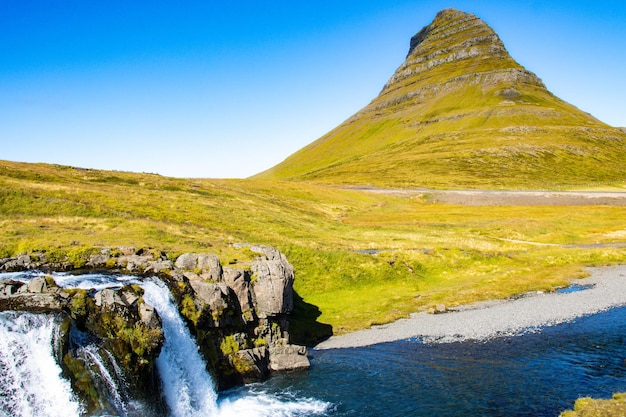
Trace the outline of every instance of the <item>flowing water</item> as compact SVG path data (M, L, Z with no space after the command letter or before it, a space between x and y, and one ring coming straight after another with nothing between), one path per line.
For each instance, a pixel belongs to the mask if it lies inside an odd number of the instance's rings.
M168 417L224 417L267 416L288 417L324 415L330 404L303 396L290 396L281 392L233 391L222 399L218 395L195 342L184 323L166 286L159 279L140 280L136 277L95 274L79 275L56 274L53 279L62 287L90 289L118 288L129 283L139 284L144 290L144 298L160 315L166 340L156 363L161 382L162 392L169 409ZM54 338L59 324L54 315L11 312L0 313L0 417L57 417L80 416L85 411L72 392L70 383L62 377L61 370L56 361ZM78 354L88 363L100 382L98 389L106 415L133 416L146 416L145 407L128 397L119 368L110 355L104 358L98 348L78 332L73 332ZM27 281L39 273L13 273L0 276L9 279Z
M494 339L489 341L427 344L419 340L409 340L361 348L311 351L312 370L278 374L268 381L217 394L192 337L184 325L166 288L160 281L101 275L59 275L54 278L62 286L89 288L118 287L129 282L139 283L144 289L146 301L155 307L162 318L166 340L157 363L163 394L172 416L244 417L249 416L285 417L298 416L456 416L474 415L493 416L556 416L561 411L572 406L575 399L581 396L609 397L613 392L626 390L626 308L618 308L521 336ZM78 416L84 411L72 392L69 382L62 378L54 350L58 324L53 316L26 313L0 312L0 416ZM144 415L125 390L121 373L109 355L96 349L86 341L77 341L83 356L99 376L102 394L111 405L107 415ZM12 274L11 279L30 279L26 274Z
M25 313L3 312L0 316L0 415L8 416L39 417L70 415L77 415L83 410L72 392L70 383L61 377L61 369L56 361L54 353L55 340L58 324L53 316Z

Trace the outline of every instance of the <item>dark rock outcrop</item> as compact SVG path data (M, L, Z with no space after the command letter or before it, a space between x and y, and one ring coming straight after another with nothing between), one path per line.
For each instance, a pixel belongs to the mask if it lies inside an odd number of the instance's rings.
M184 253L173 262L164 253L151 249L136 249L129 247L96 249L83 260L46 263L46 252L0 260L0 272L32 269L49 270L73 270L77 264L81 269L100 270L144 276L158 275L168 286L178 305L206 360L208 369L217 378L219 388L265 379L272 371L309 368L306 347L290 345L289 341L288 316L293 311L294 295L293 288L294 270L284 255L270 246L240 245L259 255L250 262L222 267L217 255L201 253ZM118 290L106 289L98 291L66 290L58 287L51 278L32 278L27 284L14 281L0 281L0 310L25 310L39 312L63 312L72 318L78 328L100 337L130 371L151 374L144 369L137 368L139 362L151 365L160 348L160 319L153 307L143 302L140 287L129 286ZM137 328L146 333L136 335L155 342L146 348L150 356L145 358L134 355L135 341L118 342L117 335L123 328Z
M294 271L284 255L273 247L250 245L249 249L259 255L255 260L238 268L230 266L223 268L215 255L197 254L183 254L176 259L174 270L165 278L193 332L212 372L216 375L221 388L266 378L271 371L309 368L306 348L289 344L288 317L293 309L293 291Z
M78 352L79 340L97 340L96 344L111 354L125 372L124 377L131 391L149 396L158 395L153 380L155 375L154 363L160 352L164 340L160 318L152 306L145 303L142 298L143 292L141 288L129 285L118 289L104 289L100 291L88 291L80 289L61 289L50 276L32 278L27 283L11 280L0 280L0 311L12 310L56 314L65 317L66 324L62 328L60 355L60 364L89 410L97 410L100 405L99 400L94 394L97 382L89 372L84 371L90 366Z

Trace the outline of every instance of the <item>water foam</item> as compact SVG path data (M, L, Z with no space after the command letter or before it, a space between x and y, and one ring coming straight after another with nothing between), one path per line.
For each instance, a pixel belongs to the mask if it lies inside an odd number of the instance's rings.
M289 417L322 416L327 414L331 407L331 403L313 399L300 397L289 392L284 392L280 394L266 392L261 390L247 389L236 390L234 395L228 396L219 401L219 417Z
M140 285L144 290L144 300L155 308L161 318L166 341L156 362L164 396L172 417L297 417L326 415L332 404L314 399L300 397L288 392L272 393L246 388L232 391L219 400L213 381L194 339L183 321L166 285L158 279L141 280L137 277L96 274L74 276L66 274L54 274L53 279L62 287L90 289L118 288L129 283ZM124 415L128 406L120 384L121 371L115 369L116 365L110 356L107 361L93 347L85 346L80 349L98 371L118 412ZM12 416L78 416L83 411L72 395L69 382L61 380L44 384L46 392L38 397L61 399L61 395L50 395L52 386L63 391L73 406L61 406L57 414L47 405L37 408L36 412L22 414L0 407L0 417L5 413ZM4 362L0 362L3 377L1 394L13 402L22 402L20 398L14 397L14 389L5 382L4 373ZM10 352L4 345L7 338L0 334L0 361ZM11 274L10 279L25 281L41 274L19 274ZM47 354L49 358L58 369L51 352ZM31 362L31 355L20 362ZM20 340L24 336L15 334L14 338ZM28 314L38 320L40 315ZM113 375L108 369L113 366ZM39 412L44 409L51 413ZM22 351L17 349L16 356ZM1 313L10 315L16 313Z
M54 316L28 313L4 312L0 314L0 374L2 383L0 385L0 412L7 415L18 417L62 417L79 415L84 411L72 392L70 383L61 376L61 369L56 361L53 349L55 334L58 328Z
M145 292L144 300L155 308L161 317L164 334L166 341L156 362L167 403L173 416L178 417L213 416L217 415L217 396L211 376L206 370L206 365L199 352L195 341L191 336L177 309L166 286L161 281L147 281L141 284Z

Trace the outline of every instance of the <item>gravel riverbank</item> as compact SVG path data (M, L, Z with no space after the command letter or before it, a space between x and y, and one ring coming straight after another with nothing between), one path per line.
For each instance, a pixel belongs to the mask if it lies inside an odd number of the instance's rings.
M347 348L364 346L412 338L419 338L429 342L448 342L466 340L483 340L499 336L519 334L529 330L560 323L615 307L626 306L626 265L589 269L591 276L581 280L576 280L571 283L587 288L576 292L531 293L515 299L483 302L457 308L444 314L415 313L406 319L339 336L334 336L316 346L316 349Z

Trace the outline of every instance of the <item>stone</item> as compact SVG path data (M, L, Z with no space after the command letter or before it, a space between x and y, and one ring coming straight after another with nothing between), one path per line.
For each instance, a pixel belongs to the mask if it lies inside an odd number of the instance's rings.
M218 256L213 254L199 254L197 260L197 268L203 271L208 271L209 275L208 279L219 281L221 280L223 271Z
M154 307L144 302L145 303L140 303L138 310L139 315L140 319L144 324L150 328L156 328L160 327L161 323L160 319Z
M33 278L28 282L27 287L29 292L36 293L40 293L45 292L45 291L47 287L46 281L44 277L35 277L37 278Z
M233 313L236 307L233 302L235 297L231 297L231 290L225 283L212 283L204 281L199 281L188 281L195 293L195 303L200 307L201 313L201 321L215 327L228 326L234 326L235 324L232 312Z
M243 316L244 321L252 321L254 318L253 311L254 313L254 304L251 283L249 275L246 271L238 269L224 269L223 276L224 281L234 292L238 300ZM250 314L245 314L250 311Z
M434 313L437 314L439 314L447 312L447 309L445 305L443 304L437 304L434 309Z
M120 304L124 304L123 303L117 294L117 292L113 289L107 288L98 292L94 295L94 299L96 306L101 307L109 307L116 303L118 299Z
M56 312L61 311L63 304L55 294L49 293L21 293L19 294L4 298L0 298L0 311L8 310L29 311Z
M310 369L310 362L307 356L307 349L303 346L293 345L287 344L289 345L283 345L273 346L269 348L269 356L270 358L269 367L271 371L279 371L301 369Z
M160 272L173 269L174 265L172 261L168 260L158 260L152 261L147 262L147 265L144 270L144 274L148 274L152 273L157 274Z
M251 245L249 248L251 251L259 253L264 254L268 260L279 260L285 257L275 248L270 246L260 245Z
M269 353L267 347L262 347L258 348L240 350L234 354L230 362L241 377L244 383L248 383L258 381L265 378L267 376L269 369Z
M222 278L222 267L218 258L217 255L209 254L185 253L178 257L174 265L178 268L188 271L197 271L202 273L204 279L215 281L220 281Z
M105 249L88 259L87 268L119 268L144 274L170 270L160 277L166 282L193 330L199 335L200 350L210 357L227 335L238 347L238 351L213 360L210 365L220 380L219 385L255 381L266 378L270 371L270 348L274 353L272 370L300 369L309 366L305 348L288 345L288 314L293 308L293 268L284 255L274 248L260 245L250 248L260 256L250 264L250 269L222 268L217 255L192 253L181 255L175 263L152 250L136 251L132 248ZM111 347L123 347L116 338L122 334L112 333L118 327L111 327L111 317L121 317L126 325L122 330L145 328L155 330L161 328L161 320L153 306L146 304L134 287L75 292L57 287L51 279L37 276L26 283L4 280L0 284L0 309L54 312L64 312L80 327L111 343ZM22 268L33 264L27 254L2 261ZM145 335L157 342L160 336L149 330ZM46 264L46 270L54 270L62 264ZM128 361L127 352L120 351L116 354ZM226 368L215 361L231 361ZM243 349L251 346L258 346L253 349Z
M86 265L87 266L93 268L104 267L111 258L109 249L103 249L100 254L91 255Z
M133 305L140 298L135 293L128 291L123 291L119 293L119 296L124 305L129 306Z
M256 303L256 310L259 317L267 317L290 313L293 309L293 285L294 275L293 268L283 256L278 259L254 261L251 266L253 274L253 287Z
M195 270L197 263L197 254L190 253L186 253L181 255L177 258L175 262L175 266L183 270L187 270L191 271Z
M17 292L18 287L20 286L9 284L8 283L1 286L0 295L5 296L10 296Z

